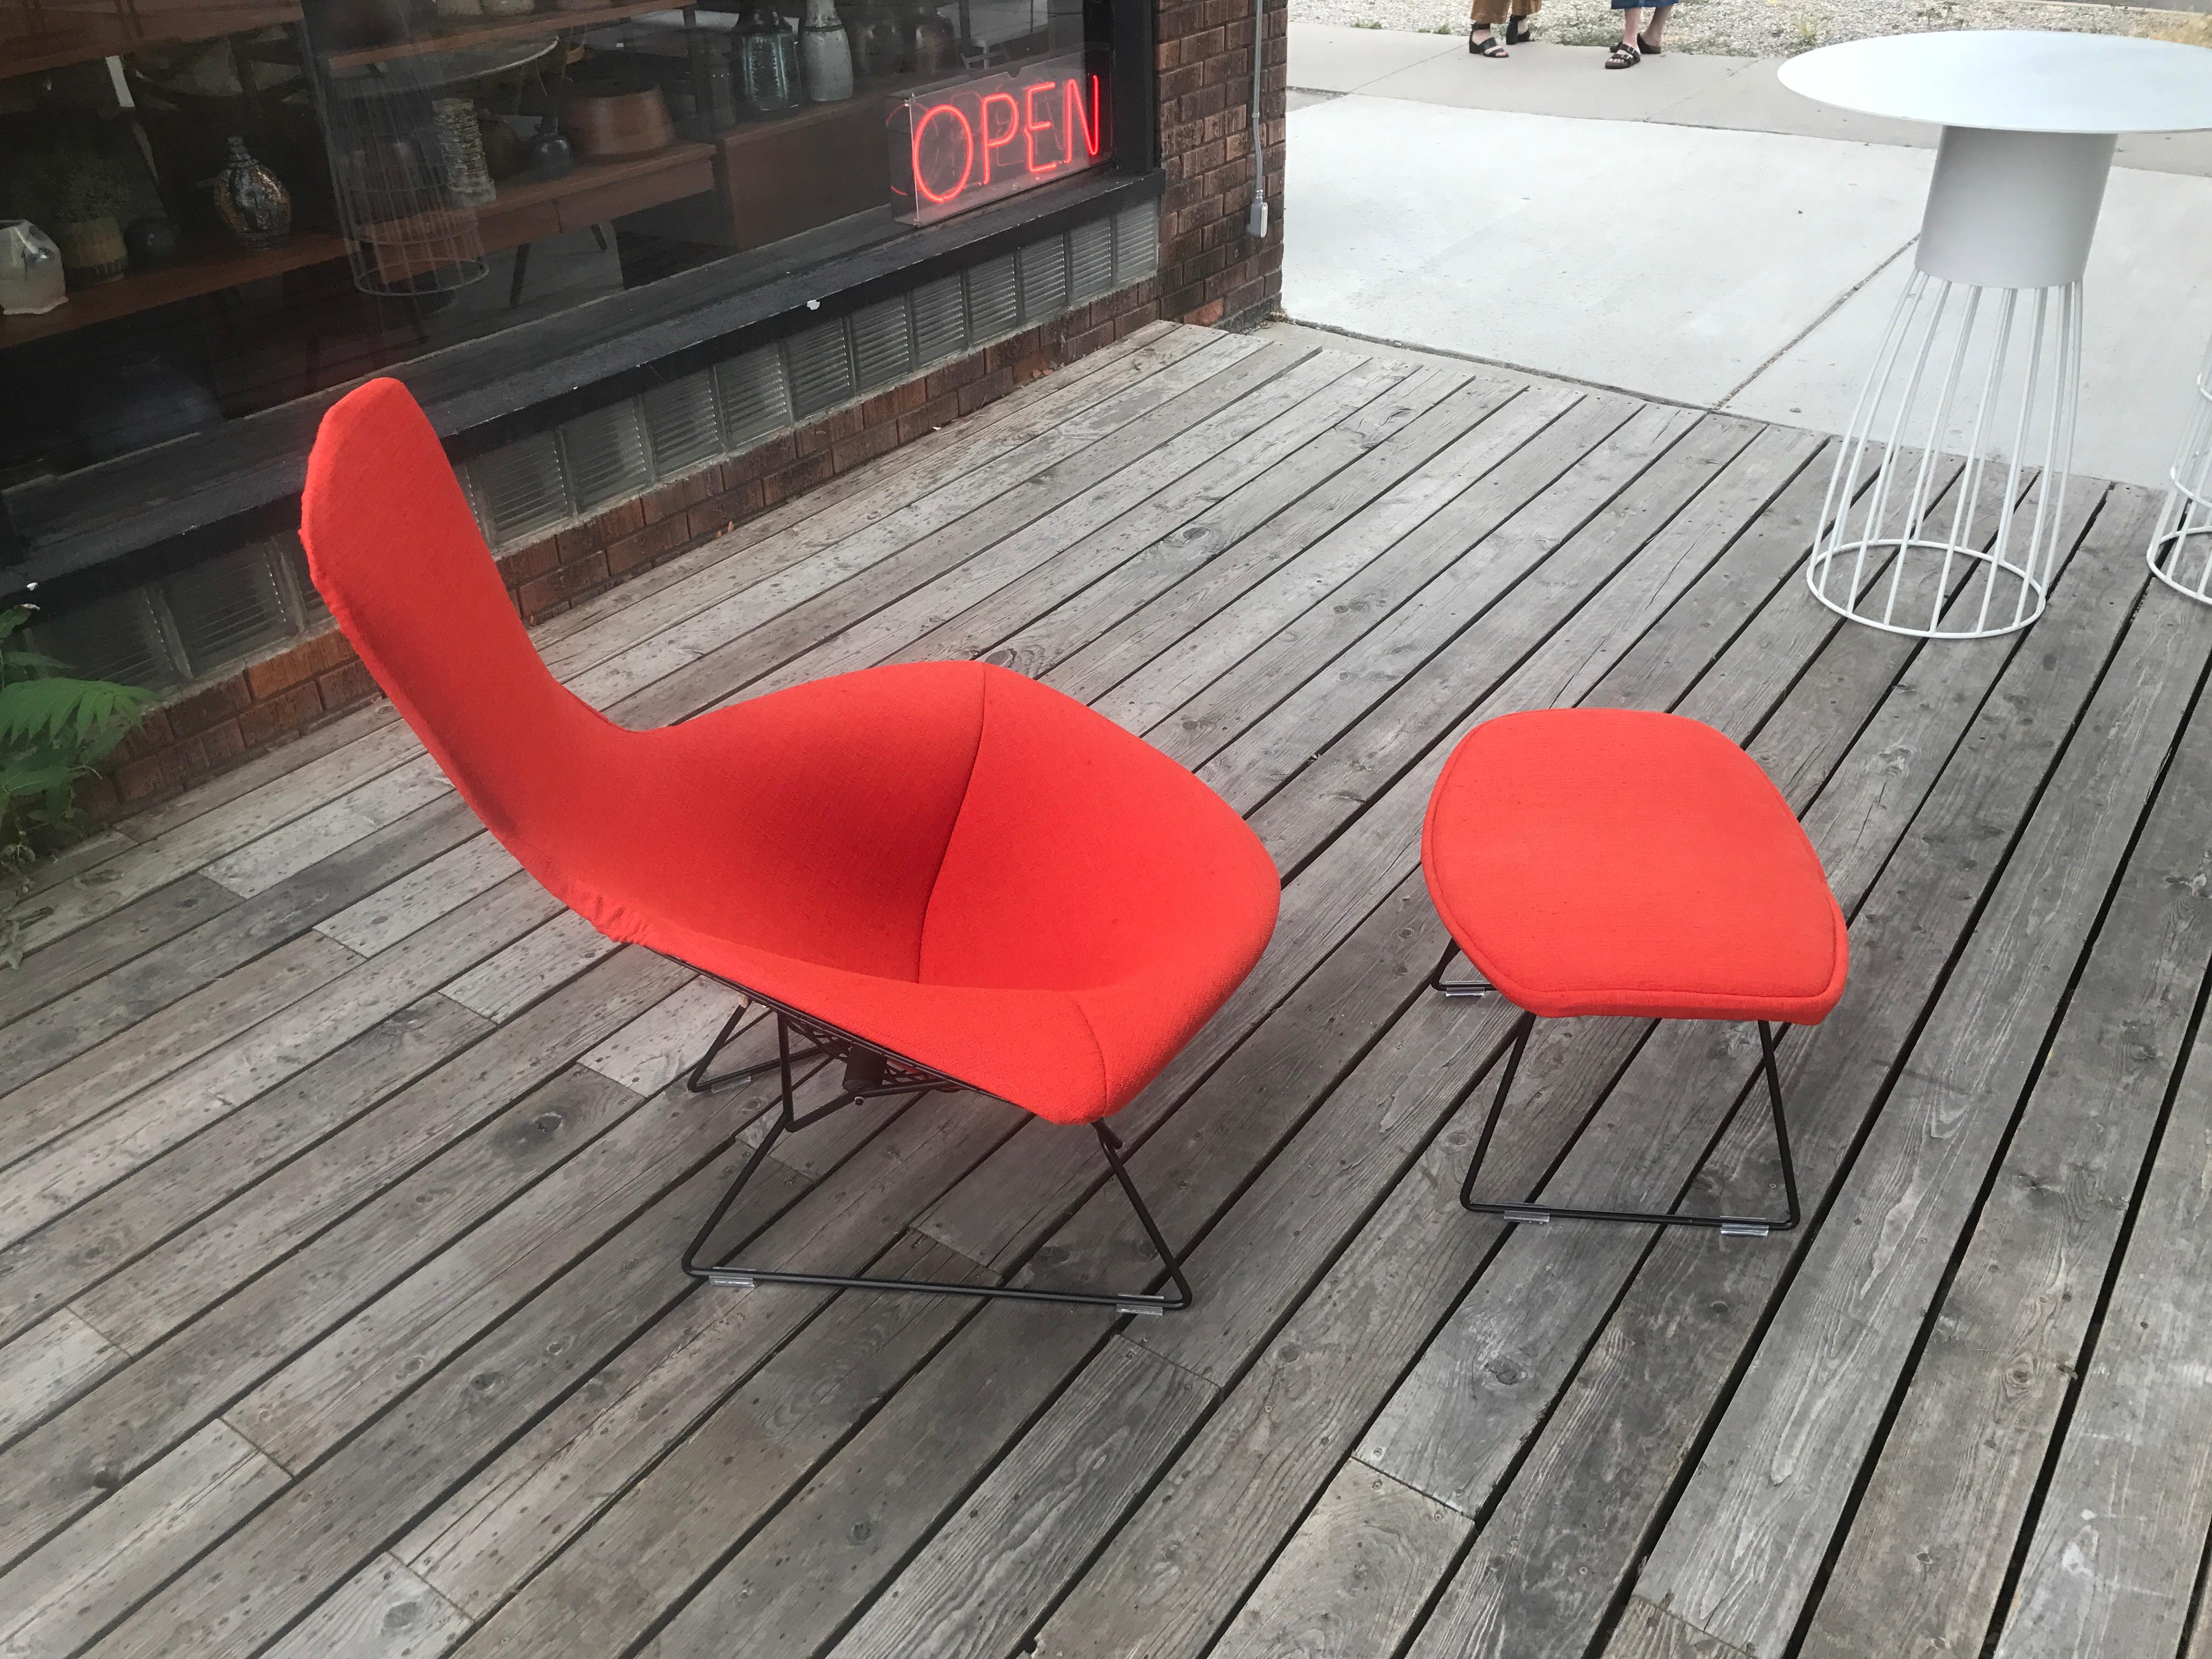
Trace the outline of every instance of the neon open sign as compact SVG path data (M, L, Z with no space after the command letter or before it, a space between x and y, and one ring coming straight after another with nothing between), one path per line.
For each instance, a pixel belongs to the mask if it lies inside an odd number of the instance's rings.
M896 109L892 124L894 186L908 199L904 217L915 223L928 223L1110 161L1110 93L1103 62L1079 52L909 94Z

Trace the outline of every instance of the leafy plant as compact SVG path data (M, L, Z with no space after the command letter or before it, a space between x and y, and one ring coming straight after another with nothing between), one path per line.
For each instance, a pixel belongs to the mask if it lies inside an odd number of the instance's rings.
M8 177L6 194L15 216L31 219L42 228L125 216L135 201L131 182L121 168L100 155L87 149L63 147L27 155Z
M29 868L36 855L35 835L66 826L79 814L74 798L76 783L137 725L151 695L141 688L65 676L61 663L14 642L35 608L20 605L0 611L0 967L15 968L22 960L25 930L51 909L27 908Z

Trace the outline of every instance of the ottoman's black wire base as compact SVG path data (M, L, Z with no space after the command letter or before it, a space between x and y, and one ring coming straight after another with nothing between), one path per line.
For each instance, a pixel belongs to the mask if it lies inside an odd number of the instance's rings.
M865 1290L1108 1308L1127 1314L1158 1315L1188 1308L1194 1297L1182 1267L1129 1176L1121 1154L1122 1143L1102 1121L1093 1124L1103 1157L1169 1275L1173 1294L1060 1290L710 1265L700 1261L709 1239L780 1137L858 1103L896 1096L962 1090L965 1085L867 1046L858 1039L787 1009L776 1007L778 1054L775 1059L708 1076L714 1059L733 1037L755 1000L749 995L686 1076L687 1089L704 1094L777 1071L781 1099L773 1124L685 1251L681 1265L687 1276L717 1286L749 1289L765 1285L791 1285L842 1290ZM805 1114L795 1113L793 1063L824 1056L843 1062L842 1091L831 1103ZM796 1029L810 1046L793 1051L790 1040Z
M1474 1196L1475 1182L1538 1016L1523 1012L1505 1042L1484 1062L1474 1080L1477 1085L1503 1059L1504 1073L1484 1123L1461 1191L1461 1204L1469 1212L1497 1215L1516 1224L1545 1224L1559 1219L1698 1227L1716 1231L1725 1236L1761 1237L1795 1229L1801 1222L1801 1206L1776 1058L1776 1034L1767 1021L1759 1022L1762 1052L1761 1070L1766 1081L1785 1196L1787 1213L1778 1218L1571 1207L1533 1203L1480 1200ZM1431 983L1449 998L1476 998L1495 994L1494 988L1477 981L1446 982L1441 965Z

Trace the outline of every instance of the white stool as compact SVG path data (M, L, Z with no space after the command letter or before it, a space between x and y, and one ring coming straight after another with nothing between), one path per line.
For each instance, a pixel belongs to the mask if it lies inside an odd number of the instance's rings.
M2212 128L2212 52L2165 42L2076 33L2001 30L1894 36L1824 48L1787 61L1778 72L1785 86L1817 100L1887 117L1941 123L1942 129L1914 264L1845 433L1808 568L1808 586L1830 610L1874 627L1923 638L1983 638L2032 623L2045 607L2072 456L2081 361L2082 277L2118 132ZM1962 445L1966 461L1948 508L1936 509L1939 455ZM1862 495L1854 495L1874 446L1881 452Z
M2196 406L2185 440L2172 466L2165 505L2147 555L2151 571L2162 581L2194 599L2212 604L2212 344L2209 344L2196 380Z

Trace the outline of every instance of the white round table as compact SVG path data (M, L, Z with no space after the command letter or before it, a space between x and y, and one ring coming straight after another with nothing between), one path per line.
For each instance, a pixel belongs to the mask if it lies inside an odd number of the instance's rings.
M1884 37L1815 50L1784 63L1783 84L1818 101L1875 115L1940 124L1942 129L1911 278L1892 315L1844 439L1807 574L1813 592L1832 611L1881 629L1921 637L1975 638L2023 628L2042 614L2070 465L2080 369L2082 277L2118 133L2212 128L2212 50L2157 41L2069 32L1975 31ZM1966 461L1944 503L1945 451L1963 445Z

